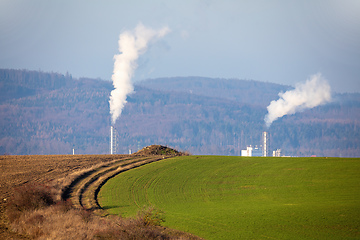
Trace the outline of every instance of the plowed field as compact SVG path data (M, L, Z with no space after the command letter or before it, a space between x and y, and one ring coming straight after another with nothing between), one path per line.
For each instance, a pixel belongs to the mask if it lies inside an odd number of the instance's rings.
M113 161L117 159L123 158L127 155L55 155L51 156L47 155L40 155L36 156L0 156L0 215L1 219L0 224L0 239L6 239L14 237L21 238L21 236L15 236L7 231L4 214L6 201L11 195L14 188L15 188L29 182L34 183L50 184L52 181L60 179L65 179L75 172L79 172L85 169L101 164Z

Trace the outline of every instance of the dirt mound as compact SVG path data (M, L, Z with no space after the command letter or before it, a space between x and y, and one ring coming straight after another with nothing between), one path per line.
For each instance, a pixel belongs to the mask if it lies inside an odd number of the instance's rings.
M160 145L153 145L145 147L144 148L140 150L135 153L137 155L158 155L175 156L180 156L184 155L184 154L178 151L168 147Z

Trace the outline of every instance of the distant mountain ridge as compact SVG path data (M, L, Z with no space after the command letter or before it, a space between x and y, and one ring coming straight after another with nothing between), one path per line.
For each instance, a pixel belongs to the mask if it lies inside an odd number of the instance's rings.
M46 73L35 71L22 70L6 69L0 69L0 102L14 98L19 98L36 94L43 90L53 90L58 89L66 85L67 80L68 81L72 79L69 75L67 78L64 75L56 73Z
M271 149L282 148L284 155L307 156L313 155L324 156L360 156L360 94L335 94L332 103L293 115L284 117L274 122L270 129L266 129L264 122L266 107L270 101L278 98L278 91L286 91L289 86L245 80L201 78L199 77L155 78L135 85L135 93L128 96L127 103L115 126L118 136L118 153L127 153L130 148L134 152L145 146L156 144L167 146L196 154L238 155L246 146L259 144L262 131L267 130L271 133ZM0 115L0 154L71 154L74 147L76 154L109 153L109 133L110 129L109 96L113 87L110 81L84 78L76 79L69 74L47 73L36 71L0 69Z
M230 79L195 77L174 77L170 78L166 78L148 79L138 83L139 86L141 86L152 89L167 91L186 92L203 96L207 96L221 98L252 105L267 106L273 100L277 98L279 92L284 92L290 89L292 87L283 85L271 83L267 83L251 80Z

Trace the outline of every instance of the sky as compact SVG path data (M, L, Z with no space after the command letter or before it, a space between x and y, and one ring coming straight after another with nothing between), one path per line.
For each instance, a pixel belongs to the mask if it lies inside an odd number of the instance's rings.
M166 77L193 76L247 79L295 86L299 82L303 82L312 75L319 73L327 79L334 92L360 92L360 0L314 0L308 1L286 0L154 0L150 1L128 0L108 1L90 0L31 0L0 0L0 68L39 70L47 72L70 73L74 78L86 77L110 80L113 72L114 54L119 54L118 45L119 35L124 31L134 29L139 23L156 30L167 26L172 31L151 46L138 60L138 67L133 78L134 83L149 78Z

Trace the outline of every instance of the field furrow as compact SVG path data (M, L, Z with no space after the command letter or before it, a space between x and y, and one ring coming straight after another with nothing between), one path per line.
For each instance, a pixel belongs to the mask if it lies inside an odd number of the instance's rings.
M99 209L100 207L97 201L97 194L102 185L108 180L113 177L120 173L128 170L134 168L156 161L167 158L161 155L146 156L136 155L124 157L94 168L85 171L69 183L64 189L62 195L62 200L67 200L69 199L76 208L93 209Z
M1 198L0 205L0 239L33 239L35 233L32 230L35 224L30 224L26 221L18 221L10 223L8 218L7 209L8 203L14 198L14 194L18 193L20 189L32 189L33 186L38 187L44 187L51 192L51 194L59 205L38 209L35 211L43 211L41 214L33 213L47 220L38 223L46 229L46 235L63 233L69 231L69 226L66 222L69 214L75 214L75 218L71 217L75 224L71 224L72 231L77 234L82 231L87 231L85 236L92 236L94 229L86 227L84 228L82 224L91 225L93 221L97 221L102 218L99 216L94 217L89 223L84 218L84 223L75 219L78 217L82 218L89 216L82 213L94 216L91 211L86 212L81 209L98 209L99 205L97 199L97 195L101 187L111 178L130 169L138 167L149 163L178 155L177 151L158 145L152 145L141 150L137 153L130 155L123 155L119 154L109 155L62 155L16 156L0 156L0 166L1 170L0 191ZM64 205L66 210L62 209L61 200L68 200L72 205L80 210L72 209L68 212L68 204ZM32 222L31 211L19 217L29 218ZM189 236L189 239L199 239L196 237L175 231L177 234ZM58 221L58 217L64 217L66 221ZM53 215L53 210L61 213ZM114 229L121 226L116 223ZM18 229L23 230L27 232L19 232ZM111 217L109 228L113 220ZM52 221L53 216L56 220ZM174 232L169 229L168 232ZM106 217L103 221L107 221Z

